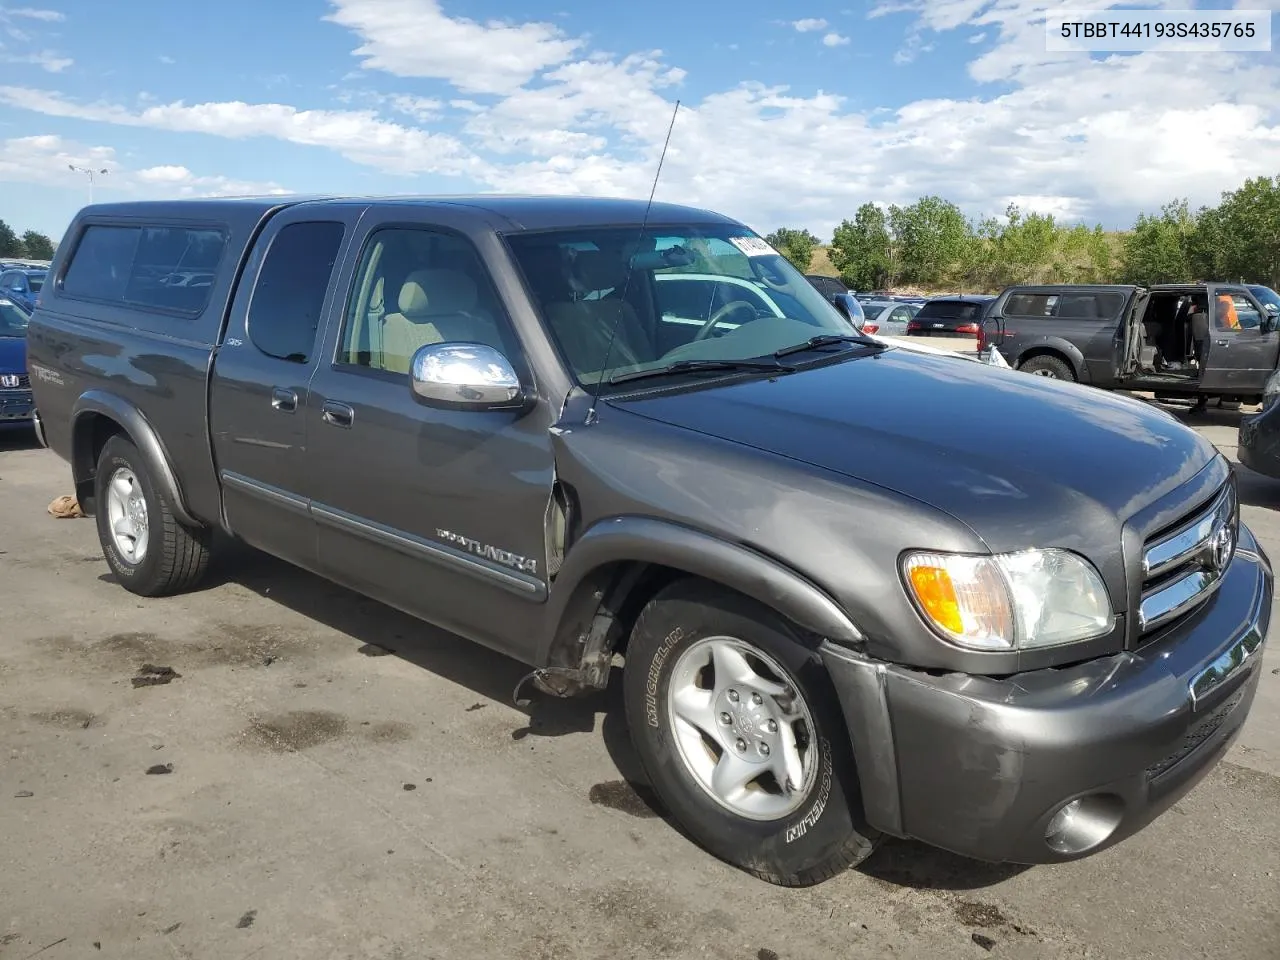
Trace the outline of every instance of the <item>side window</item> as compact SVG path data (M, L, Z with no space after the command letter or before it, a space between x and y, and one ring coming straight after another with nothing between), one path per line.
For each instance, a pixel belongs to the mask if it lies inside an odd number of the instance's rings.
M188 314L200 313L209 302L214 274L225 249L225 235L216 228L166 226L114 226L93 224L86 228L77 245L62 280L62 291L70 296Z
M64 292L71 296L123 303L137 253L141 232L141 228L90 225L85 230L76 247L65 273L62 285Z
M0 289L11 290L15 289L17 274L13 273L0 274Z
M337 363L407 375L414 353L424 345L446 342L479 342L512 354L513 340L503 321L503 307L485 266L470 243L457 235L428 229L388 228L373 232L364 250L346 316Z
M1082 319L1100 319L1098 299L1095 295L1079 293L1080 294L1067 294L1060 298L1055 315L1061 318Z
M344 225L338 222L316 221L292 223L283 228L270 244L253 292L247 318L247 333L256 348L269 356L298 363L309 363L314 349L319 320L345 231Z
M908 307L897 307L892 312L889 318L891 322L901 322L905 323L910 321L913 317L912 313Z
M1219 291L1215 297L1214 308L1214 322L1218 330L1227 330L1256 329L1261 325L1261 316L1251 303L1242 293Z
M1054 295L1042 294L1024 294L1011 294L1004 309L1005 316L1035 318L1051 316L1058 298Z

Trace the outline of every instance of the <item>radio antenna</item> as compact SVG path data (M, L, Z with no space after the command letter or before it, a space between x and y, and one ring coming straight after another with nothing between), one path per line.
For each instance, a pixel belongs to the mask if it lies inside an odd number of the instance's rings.
M643 217L637 242L637 247L643 241L654 198L681 101L677 99L672 115ZM622 318L621 312L611 331L601 371L586 419L587 424L593 423L596 417L596 408L612 349ZM625 304L633 269L635 256L628 258L627 270L622 291L622 299Z

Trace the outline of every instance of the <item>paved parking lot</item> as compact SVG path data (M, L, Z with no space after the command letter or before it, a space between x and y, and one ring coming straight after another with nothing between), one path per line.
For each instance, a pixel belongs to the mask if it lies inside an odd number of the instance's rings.
M615 697L518 709L510 701L522 667L263 556L242 551L225 561L202 593L158 601L138 600L112 583L90 520L54 520L45 506L69 488L66 465L21 437L0 437L0 597L0 864L0 958L195 958L201 960L368 958L624 958L689 957L788 960L819 958L1280 958L1280 656L1272 643L1250 724L1228 757L1200 787L1144 833L1094 858L1060 867L1026 869L978 864L909 843L888 843L860 868L814 889L784 892L713 861L679 834L625 783L635 772ZM1244 515L1273 556L1280 556L1280 483L1244 475ZM1231 456L1238 413L1212 409L1192 422Z

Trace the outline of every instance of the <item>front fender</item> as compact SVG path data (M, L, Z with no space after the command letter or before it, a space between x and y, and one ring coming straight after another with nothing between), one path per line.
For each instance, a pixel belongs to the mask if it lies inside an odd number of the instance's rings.
M625 516L606 519L591 526L568 550L548 600L548 642L554 645L567 621L582 622L581 605L585 602L594 609L604 597L593 572L617 564L656 564L714 581L765 604L800 627L839 644L859 644L863 639L862 633L831 597L793 570L748 547L732 543L679 524L642 516ZM544 649L542 662L546 663L550 651Z
M1019 351L1013 365L1018 368L1030 355L1052 351L1063 355L1071 365L1078 381L1085 382L1089 379L1084 355L1080 348L1070 341L1061 337L1042 335L1034 338Z
M177 476L167 452L155 429L142 413L131 403L107 391L91 390L81 395L73 406L71 417L72 427L72 470L78 498L83 502L88 497L81 495L85 485L93 483L97 465L94 451L95 421L99 416L116 423L136 446L153 483L165 493L175 516L188 526L200 527L205 525L190 513Z

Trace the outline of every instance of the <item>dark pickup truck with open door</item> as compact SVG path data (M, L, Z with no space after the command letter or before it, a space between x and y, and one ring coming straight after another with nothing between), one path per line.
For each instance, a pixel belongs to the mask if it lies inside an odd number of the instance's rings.
M1012 367L1038 376L1079 382L1098 387L1156 393L1159 398L1207 400L1214 397L1257 404L1280 359L1280 336L1274 307L1260 303L1245 285L1211 283L1144 287L1087 285L1016 286L1004 289L985 314L978 349L996 348Z
M1226 752L1250 712L1270 617L1273 571L1240 514L1230 463L1206 440L1149 404L861 335L793 266L742 223L701 209L613 199L489 198L280 198L108 204L82 210L61 242L29 332L32 384L48 444L65 459L117 582L137 595L175 594L198 583L221 532L527 663L534 688L564 697L619 683L639 764L666 812L706 849L774 884L814 884L869 855L882 835L909 836L974 857L1041 864L1086 856L1131 836L1184 795Z

